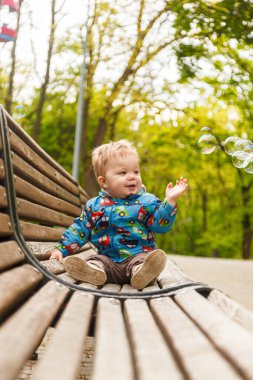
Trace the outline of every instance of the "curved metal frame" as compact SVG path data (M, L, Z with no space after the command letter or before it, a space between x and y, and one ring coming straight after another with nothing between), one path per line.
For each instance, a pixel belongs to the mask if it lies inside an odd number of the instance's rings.
M195 289L198 291L205 293L213 290L209 286L200 282L191 282L168 288L142 293L134 293L124 292L120 293L116 292L86 288L80 285L72 284L64 280L49 272L31 252L24 239L20 226L16 203L16 195L14 183L14 178L10 145L8 135L8 128L7 121L4 109L0 105L0 130L3 147L2 156L5 167L5 186L7 193L8 206L7 206L9 215L13 229L13 238L24 252L27 262L31 264L44 275L44 281L53 280L67 287L72 291L83 291L92 294L97 297L118 298L116 299L124 300L129 298L136 299L146 299L146 300L154 298L174 295L180 290L185 291L188 289Z

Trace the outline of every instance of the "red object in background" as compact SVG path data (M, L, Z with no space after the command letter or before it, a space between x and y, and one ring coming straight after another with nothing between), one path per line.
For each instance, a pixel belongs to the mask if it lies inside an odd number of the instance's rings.
M5 24L1 27L0 32L0 42L4 42L13 41L15 40L17 34L15 30L8 28Z
M0 5L5 6L3 5L8 5L9 7L10 12L17 11L19 8L18 4L16 4L14 0L0 0Z

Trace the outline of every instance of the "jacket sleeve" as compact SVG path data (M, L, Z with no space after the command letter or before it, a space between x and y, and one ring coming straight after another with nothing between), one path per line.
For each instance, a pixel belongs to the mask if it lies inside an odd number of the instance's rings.
M89 239L90 241L91 232L93 224L92 220L87 210L85 208L79 217L75 219L73 224L67 228L67 229L63 234L61 238L55 246L55 248L59 249L62 253L64 257L68 256L84 245Z
M152 231L156 233L165 233L171 230L172 226L173 226L177 211L177 206L174 207L168 203L166 199L162 202L157 198L155 197L151 200L150 205L150 211L146 222L146 226Z

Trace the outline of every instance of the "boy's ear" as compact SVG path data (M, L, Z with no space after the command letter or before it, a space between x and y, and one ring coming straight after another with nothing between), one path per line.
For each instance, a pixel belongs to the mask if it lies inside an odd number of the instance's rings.
M106 183L104 177L103 176L99 176L97 179L98 182L101 187L104 188L106 187Z

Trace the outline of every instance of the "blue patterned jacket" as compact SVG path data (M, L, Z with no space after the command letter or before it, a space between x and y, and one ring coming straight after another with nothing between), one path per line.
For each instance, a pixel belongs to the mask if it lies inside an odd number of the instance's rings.
M162 203L156 196L146 192L143 187L138 194L135 194L123 199L112 197L105 192L101 190L98 196L89 200L86 204L80 216L74 222L64 233L61 239L55 246L62 252L64 257L74 253L79 248L89 241L97 247L99 253L108 256L113 262L122 262L133 255L154 250L157 247L155 241L154 233L166 233L171 229L176 216L177 208L172 206L165 199Z

